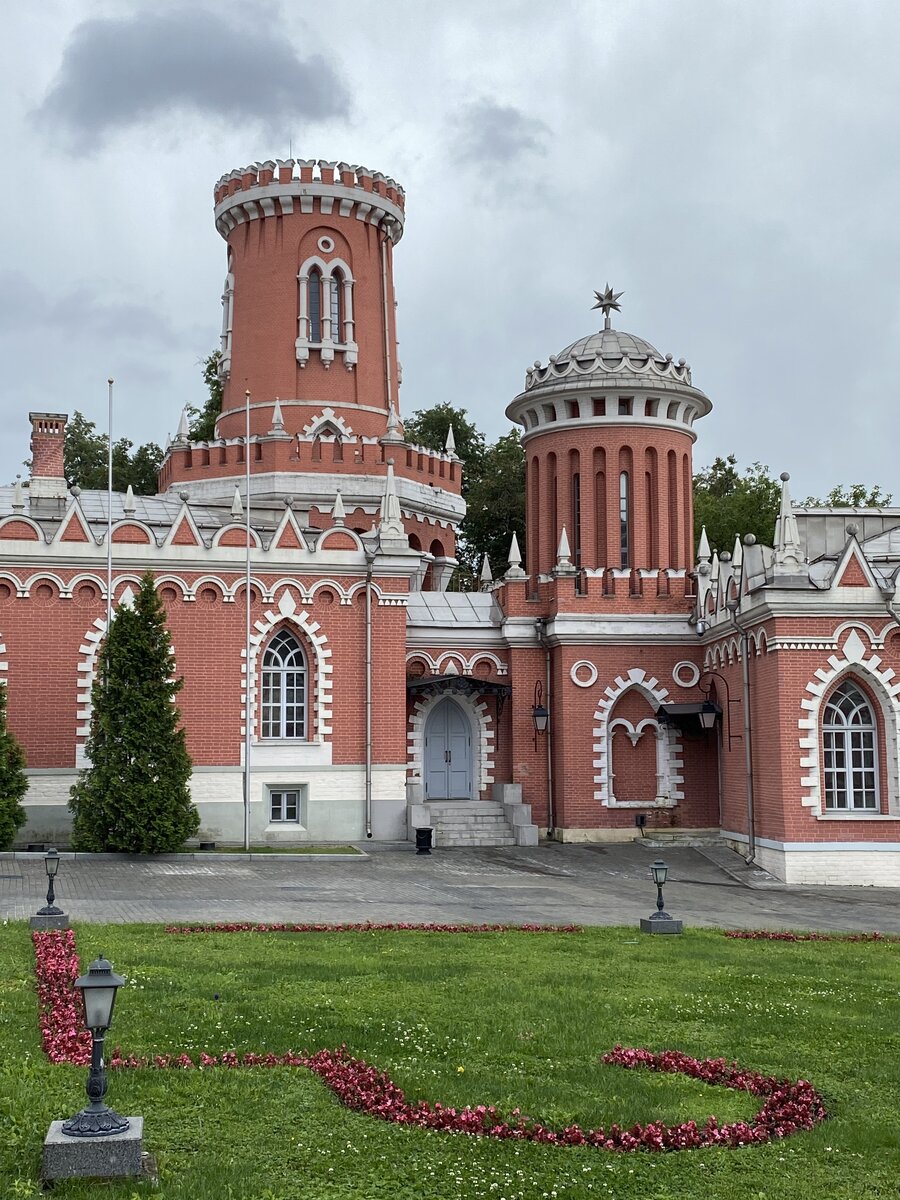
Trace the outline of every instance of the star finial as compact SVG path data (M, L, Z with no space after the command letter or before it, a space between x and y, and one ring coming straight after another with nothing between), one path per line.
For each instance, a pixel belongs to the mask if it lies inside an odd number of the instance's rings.
M614 292L611 286L607 283L605 292L595 291L595 295L597 302L592 308L602 310L604 314L604 329L611 329L610 314L611 311L620 311L621 306L619 305L618 300L625 292Z

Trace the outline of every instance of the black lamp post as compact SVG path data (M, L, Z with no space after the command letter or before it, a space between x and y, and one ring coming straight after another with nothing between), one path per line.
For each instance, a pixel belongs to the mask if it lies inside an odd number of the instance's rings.
M684 928L681 920L674 919L664 910L663 886L666 881L669 867L662 860L655 860L650 868L652 878L657 888L656 912L648 918L641 918L640 927L643 932L654 933L680 934Z
M55 847L51 846L44 858L45 869L48 879L47 904L37 912L39 916L61 916L65 915L61 909L55 905L54 881L59 869L61 859Z
M538 735L546 735L549 722L549 710L543 705L543 686L540 680L535 683L534 696L534 703L532 709L532 714L534 729L534 748L537 749L537 741Z
M714 728L718 711L717 706L707 698L703 703L702 707L698 715L701 726L704 730L710 730Z
M126 1132L129 1128L129 1121L106 1106L104 1099L108 1086L103 1056L104 1040L111 1021L117 991L126 981L112 972L112 963L101 956L90 965L87 975L79 977L75 982L83 997L86 1024L92 1035L92 1055L89 1076L86 1088L90 1104L75 1116L63 1123L62 1131L66 1136L83 1137L105 1137Z

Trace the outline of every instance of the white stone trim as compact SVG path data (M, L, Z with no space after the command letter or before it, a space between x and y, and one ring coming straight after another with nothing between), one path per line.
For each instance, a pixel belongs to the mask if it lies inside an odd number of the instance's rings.
M304 609L298 612L292 596L286 591L280 598L277 611L267 610L255 624L250 640L250 674L254 684L250 690L250 729L256 731L258 659L260 651L277 625L287 624L295 627L301 634L304 644L315 660L315 703L316 725L314 736L307 741L329 741L332 733L331 721L332 713L332 651L318 623ZM241 718L241 734L246 737L246 716L248 709L246 661L246 649L242 649ZM255 745L261 743L254 734Z
M572 664L570 671L570 679L577 686L584 688L590 687L597 681L598 675L598 670L595 664L587 660L580 660ZM586 669L587 673L587 678L582 678L580 672Z
M670 695L655 677L648 677L643 668L633 668L624 675L617 676L613 683L605 689L604 696L598 701L594 716L593 738L594 798L607 807L619 807L610 788L610 715L617 701L629 690L636 689L655 707L664 704ZM665 742L658 758L658 775L661 781L658 785L657 804L672 806L684 798L682 748L677 730L669 726L665 730Z
M807 696L800 700L801 713L798 722L801 777L800 782L805 794L801 796L801 804L818 816L824 815L820 761L822 704L842 676L851 675L867 685L881 710L884 726L886 753L887 800L889 814L900 814L900 683L892 667L881 669L882 659L878 654L870 654L854 627L844 643L842 656L829 655L827 667L819 667L805 689Z
M458 692L451 686L432 696L417 697L408 720L408 770L411 777L424 783L424 733L428 715L433 707L449 696L460 706L469 721L472 731L473 765L473 781L476 793L474 800L494 782L495 733L487 704L463 692Z
M688 689L696 686L699 681L701 673L699 668L696 663L688 660L683 660L675 664L672 673L673 681L680 687Z
M459 663L461 670L457 667L456 673L468 676L474 675L474 669L478 662L486 660L493 664L499 676L507 676L509 671L508 663L490 651L476 651L467 658L464 652L456 650L446 650L436 656L424 649L413 649L406 652L406 664L416 660L422 660L433 674L446 674L448 664L452 659ZM409 598L404 595L397 598L406 602ZM393 598L389 597L379 603L389 602Z

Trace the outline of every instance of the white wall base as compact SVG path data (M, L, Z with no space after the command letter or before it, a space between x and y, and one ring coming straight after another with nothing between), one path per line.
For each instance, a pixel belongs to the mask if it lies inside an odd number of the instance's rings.
M756 863L789 886L819 885L900 887L900 843L786 843L765 839L756 839ZM747 835L724 832L722 836L724 841L741 854L746 855L748 843Z
M259 845L365 840L365 770L360 764L331 767L266 767L251 771L250 841ZM240 768L197 768L190 781L192 799L201 813L200 839L235 845L244 843L243 772ZM68 810L69 790L78 778L75 770L29 771L30 786L24 802L27 820L15 839L17 848L32 842L43 842L65 848L71 843L71 816ZM406 840L406 764L373 766L372 785L372 836L378 840ZM299 823L269 822L268 788L296 787L305 785L307 800Z

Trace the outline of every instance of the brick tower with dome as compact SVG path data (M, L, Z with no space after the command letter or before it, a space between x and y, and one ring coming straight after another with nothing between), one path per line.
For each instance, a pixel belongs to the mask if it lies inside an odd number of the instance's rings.
M597 292L604 326L530 368L506 415L521 427L526 463L526 541L511 540L508 568L472 593L449 590L464 502L452 434L443 452L408 444L402 428L393 269L407 214L404 192L392 179L348 163L290 159L233 170L214 187L215 224L227 245L220 363L225 397L212 439L192 442L186 414L165 453L155 497L67 488L64 459L65 413L31 413L31 480L0 488L0 676L6 680L9 725L26 750L30 786L20 843L68 844L68 790L83 767L99 648L106 631L108 550L112 567L111 605L127 604L143 573L153 573L171 630L202 840L283 847L313 842L411 839L417 827L431 827L437 846L535 846L540 838L587 842L688 838L731 848L790 883L900 883L900 510L809 509L792 505L786 473L771 547L748 540L717 548L693 537L692 458L696 422L713 408L684 363L611 326L622 292Z

